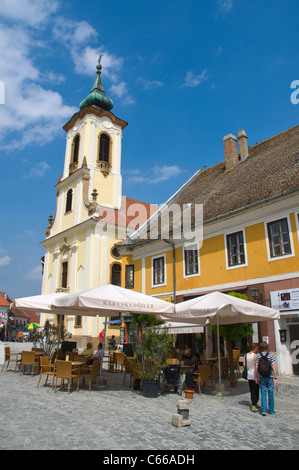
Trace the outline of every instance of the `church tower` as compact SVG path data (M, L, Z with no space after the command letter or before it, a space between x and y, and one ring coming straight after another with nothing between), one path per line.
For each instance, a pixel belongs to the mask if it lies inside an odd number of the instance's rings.
M128 200L122 196L121 158L122 132L128 123L116 117L111 111L114 102L106 96L101 79L101 55L100 57L93 86L87 97L80 103L80 110L63 126L66 133L66 144L64 168L55 187L57 192L56 211L54 216L49 216L49 224L45 233L46 238L41 243L45 250L42 294L61 291L71 293L111 283L120 285L121 265L121 258L114 247L116 242L125 238L129 218L126 214L128 207ZM64 326L77 341L78 347L85 346L86 338L93 340L95 346L102 327L100 318L78 317L68 315L64 320ZM151 205L141 203L146 209L142 223L151 215ZM47 318L51 323L57 321L54 315L41 315L41 325ZM109 332L119 337L119 332L113 333ZM130 200L130 204L138 201Z

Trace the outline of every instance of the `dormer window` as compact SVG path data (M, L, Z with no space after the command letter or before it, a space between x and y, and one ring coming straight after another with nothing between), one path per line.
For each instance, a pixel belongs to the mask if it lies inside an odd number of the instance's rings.
M72 202L73 194L73 190L70 188L67 192L66 201L66 205L65 212L67 213L71 211L72 209Z

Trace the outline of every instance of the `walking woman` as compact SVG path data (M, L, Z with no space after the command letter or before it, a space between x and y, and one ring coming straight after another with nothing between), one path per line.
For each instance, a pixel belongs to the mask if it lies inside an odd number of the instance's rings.
M250 348L250 352L245 355L244 358L243 367L247 366L247 377L250 391L252 407L251 408L254 413L258 411L257 405L259 398L259 386L256 382L256 356L259 350L259 347L257 343L253 343Z

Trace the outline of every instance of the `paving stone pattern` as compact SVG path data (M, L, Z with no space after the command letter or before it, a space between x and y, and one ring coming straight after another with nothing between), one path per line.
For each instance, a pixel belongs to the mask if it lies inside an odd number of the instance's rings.
M103 371L108 381L105 389L93 389L91 394L88 389L72 390L68 395L66 385L64 390L57 389L55 394L51 387L51 377L47 386L43 377L39 388L37 388L38 376L25 373L20 376L12 370L0 373L0 450L165 450L169 451L174 450L299 450L299 377L279 378L278 390L275 394L276 415L264 417L251 411L248 384L241 378L236 389L226 388L230 392L230 396L218 397L207 393L195 394L190 403L189 417L192 425L179 428L172 425L172 415L177 413L177 401L182 398L173 392L169 392L156 398L144 398L141 391L130 391L129 377L123 386L123 373Z

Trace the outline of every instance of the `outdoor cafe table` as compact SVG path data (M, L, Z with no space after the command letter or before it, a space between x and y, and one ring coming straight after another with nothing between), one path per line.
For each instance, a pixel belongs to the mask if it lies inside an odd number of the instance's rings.
M81 369L84 365L85 368L85 366L89 367L86 362L72 361L72 368L77 368Z

